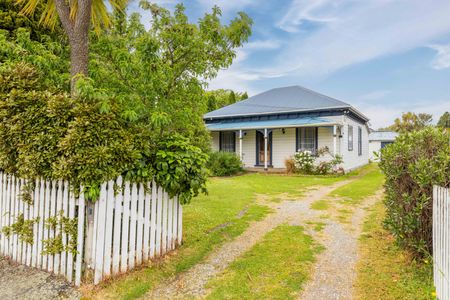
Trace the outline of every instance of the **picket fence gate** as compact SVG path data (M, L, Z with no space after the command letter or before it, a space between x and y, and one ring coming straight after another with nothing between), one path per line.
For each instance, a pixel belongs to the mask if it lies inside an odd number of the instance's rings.
M437 186L433 186L433 267L434 283L436 290L436 295L439 300L450 300L450 189Z
M174 249L182 243L182 207L176 197L172 198L160 187L153 182L144 184L138 183L123 182L121 177L101 185L100 197L94 204L84 199L83 192L76 198L67 181L51 181L40 179L35 179L35 188L31 195L32 205L22 199L22 191L28 181L0 172L0 254L15 262L64 276L67 280L79 286L85 270L92 270L94 285L111 276L129 271L153 258L161 256ZM24 221L32 220L33 243L26 243L16 234L5 234L3 229L15 223L22 215ZM55 254L44 253L45 241L60 236L64 247L76 238L76 251L65 250ZM48 219L62 216L72 220L76 219L76 237L67 234L58 226L49 226Z

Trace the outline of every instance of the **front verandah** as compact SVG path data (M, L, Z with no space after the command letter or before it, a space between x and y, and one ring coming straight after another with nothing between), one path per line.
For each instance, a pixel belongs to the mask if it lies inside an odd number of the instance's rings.
M284 168L284 160L290 157L299 151L307 150L314 153L319 149L326 146L334 154L340 152L339 139L339 125L335 124L326 126L306 126L296 127L244 129L212 131L214 150L222 151L235 152L241 159L245 167L251 170L264 169L263 170Z

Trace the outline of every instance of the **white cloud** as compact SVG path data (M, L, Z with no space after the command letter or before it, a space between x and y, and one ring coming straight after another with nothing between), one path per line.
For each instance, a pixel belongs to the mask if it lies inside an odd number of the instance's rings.
M389 94L390 94L391 91L387 90L376 90L362 95L358 97L361 100L366 100L370 101L374 100L378 100L382 98L383 98Z
M293 1L288 13L277 23L282 29L293 32L299 28L304 20L314 20L322 22L319 27L312 31L300 34L296 33L289 34L287 46L282 48L277 56L267 60L265 66L257 66L273 73L289 73L294 76L323 76L352 65L388 55L399 53L430 44L439 37L450 32L450 1L444 0L423 1L419 0L367 0L363 1L347 0L338 1L324 0L319 1L307 0ZM304 4L304 9L299 9L299 3Z
M430 45L429 48L433 49L437 52L436 56L431 63L431 66L435 69L439 70L441 69L450 68L450 44L442 45L434 44L436 45Z
M338 2L331 0L318 0L314 1L306 0L294 0L291 5L288 11L284 16L276 25L287 32L297 32L305 21L318 22L322 23L327 22L331 22L336 20L332 15L332 11L337 8Z
M232 66L232 70L220 73L240 74L241 80L250 81L245 85L252 85L251 81L277 77L295 78L297 82L323 77L343 68L385 56L401 53L419 47L427 46L444 35L450 33L450 0L363 0L293 0L286 14L274 25L288 32L287 38L275 40L258 41L245 46L237 64ZM433 64L435 68L449 67L450 62L450 46L434 47L439 54ZM258 64L250 66L244 62L254 52L267 50L271 46L279 52L267 54L267 59L259 60ZM315 22L320 25L313 30L300 32L305 21ZM241 6L250 5L247 0L243 0ZM233 5L237 5L237 1L231 1Z
M276 40L257 40L248 43L236 51L236 56L231 67L225 70L220 71L217 77L209 83L209 89L234 89L238 91L247 91L250 95L259 92L251 87L251 82L263 79L277 77L280 75L276 74L271 74L263 70L256 71L246 70L243 66L247 58L252 55L253 52L261 50L271 50L278 49L281 45L280 41Z
M256 1L250 0L198 0L198 1L203 7L205 9L209 10L215 5L221 8L222 12L225 14L232 11L239 11L244 9L245 7L256 4Z
M258 50L265 49L276 49L280 47L281 45L280 41L276 40L258 40L250 42L249 42L244 45L243 48L246 49Z

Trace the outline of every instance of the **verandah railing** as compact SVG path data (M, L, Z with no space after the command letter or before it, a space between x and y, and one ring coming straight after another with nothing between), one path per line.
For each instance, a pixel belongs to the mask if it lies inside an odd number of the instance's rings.
M122 178L102 184L99 200L92 204L85 200L82 193L77 198L66 181L48 181L40 179L35 180L35 187L30 197L26 197L24 191L27 186L25 180L0 172L0 254L16 262L62 275L69 281L80 285L83 273L87 269L93 269L95 284L108 277L128 271L150 259L163 255L182 243L182 207L177 198L170 198L164 190L153 182L145 184L122 182Z

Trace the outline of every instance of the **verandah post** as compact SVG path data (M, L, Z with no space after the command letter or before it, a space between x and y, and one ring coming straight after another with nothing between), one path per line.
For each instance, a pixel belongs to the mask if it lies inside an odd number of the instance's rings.
M243 152L242 150L243 136L243 131L241 130L239 130L239 155L241 162L243 159L243 154L242 156Z
M337 126L335 125L333 125L333 155L336 155L337 145Z
M267 128L264 128L264 170L268 170L268 157L267 153L268 147L268 132Z

